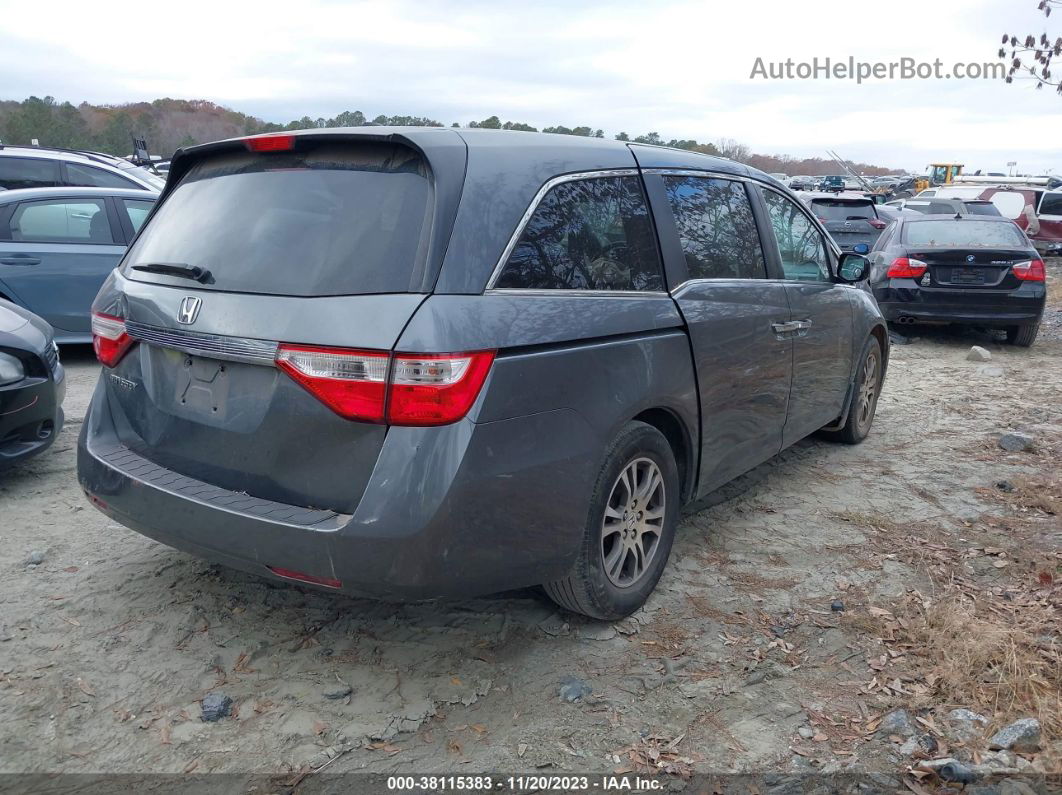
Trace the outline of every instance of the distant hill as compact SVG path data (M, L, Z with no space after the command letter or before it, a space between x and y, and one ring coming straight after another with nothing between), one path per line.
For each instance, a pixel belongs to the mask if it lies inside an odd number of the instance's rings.
M330 119L305 117L282 124L267 121L203 100L164 99L119 105L101 105L60 103L50 96L28 98L23 101L0 101L0 141L11 144L29 144L36 138L42 146L95 150L124 156L132 153L132 135L145 138L151 153L168 157L179 147L255 133L326 127L362 126L368 124L403 126L444 126L440 121L418 116L376 116L370 120L360 111L346 111ZM752 153L748 147L727 139L711 143L687 139L665 139L655 132L630 138L624 131L614 135L617 140L666 145L730 158L769 172L782 172L792 175L816 175L842 173L835 161L821 158L798 159L785 155L763 155ZM495 115L480 121L471 121L462 126L520 131L539 131L534 127L523 122L502 121ZM542 132L597 137L604 137L603 130L585 126L570 127L558 125L543 128ZM900 170L856 162L852 167L866 175L896 173Z

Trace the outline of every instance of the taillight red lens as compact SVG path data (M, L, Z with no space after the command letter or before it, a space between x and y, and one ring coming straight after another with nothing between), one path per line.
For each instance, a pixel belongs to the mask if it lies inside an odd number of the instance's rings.
M253 137L245 139L245 143L250 151L257 152L265 152L288 151L293 150L295 143L295 136L288 134L278 134L276 135L268 135Z
M489 351L472 353L432 355L416 354L397 354L394 361L388 406L388 423L396 425L432 426L453 423L466 415L479 393L493 362L495 353Z
M280 345L275 359L277 365L318 399L338 414L348 419L377 423L383 423L389 357L388 353L292 345Z
M887 278L907 278L916 279L921 277L925 272L927 268L927 264L920 260L912 258L901 257L894 260L886 274Z
M351 420L409 426L433 426L455 422L467 414L483 386L495 355L494 351L453 354L397 354L393 357L383 352L281 344L276 355L276 364L309 392L339 415Z
M1019 280L1035 282L1044 282L1046 278L1045 266L1043 260L1038 259L1034 260L1012 264L1012 271Z
M132 345L135 340L126 333L124 318L107 314L93 312L91 316L91 329L93 337L93 346L97 357L101 364L107 367L114 367L121 359Z
M873 219L868 219L871 226L876 229L881 230L885 229L887 225L886 222L878 218L871 218Z

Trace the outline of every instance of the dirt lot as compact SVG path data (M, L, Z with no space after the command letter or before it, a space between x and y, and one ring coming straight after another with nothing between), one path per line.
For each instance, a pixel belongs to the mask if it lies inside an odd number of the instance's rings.
M988 744L978 736L958 740L945 715L954 707L967 707L989 717L988 733L1018 717L1040 717L1044 750L1011 761L1058 769L1061 706L1059 702L1062 553L1062 471L1062 296L1056 291L1038 342L1031 350L1013 349L982 333L919 329L910 344L896 344L874 431L861 447L805 440L687 513L661 586L644 611L612 627L561 614L533 591L446 604L387 605L304 591L214 567L119 527L89 506L75 484L75 440L97 372L88 350L64 350L69 376L66 428L51 452L0 478L0 704L0 772L254 771L292 778L329 764L329 771L655 771L679 777L691 771L871 770L894 775L923 758L950 755L982 762ZM881 725L881 715L902 706L935 748L899 751L907 732ZM201 699L213 690L233 699L232 715L216 722L201 721ZM1005 452L996 441L1006 431L1025 431L1034 441L1027 451ZM572 703L557 695L566 676L588 684L593 692ZM972 343L992 351L987 364L965 359ZM1050 275L1062 284L1062 265L1055 262ZM41 565L26 564L32 553L44 553Z

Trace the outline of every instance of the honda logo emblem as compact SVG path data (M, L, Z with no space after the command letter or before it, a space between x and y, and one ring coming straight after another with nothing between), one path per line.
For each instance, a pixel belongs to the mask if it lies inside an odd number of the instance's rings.
M194 323L197 318L202 302L200 298L193 296L189 296L182 299L177 315L177 321L182 324L189 325Z

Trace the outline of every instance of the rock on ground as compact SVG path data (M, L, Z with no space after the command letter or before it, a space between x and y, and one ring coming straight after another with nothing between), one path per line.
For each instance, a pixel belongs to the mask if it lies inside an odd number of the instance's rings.
M993 749L1002 749L1020 752L1034 752L1040 749L1041 735L1041 727L1039 721L1034 718L1023 718L996 732L990 740L988 745Z
M1034 440L1030 435L1017 432L1010 432L1001 435L998 440L999 447L1009 452L1020 452L1028 450L1032 448L1034 444Z

